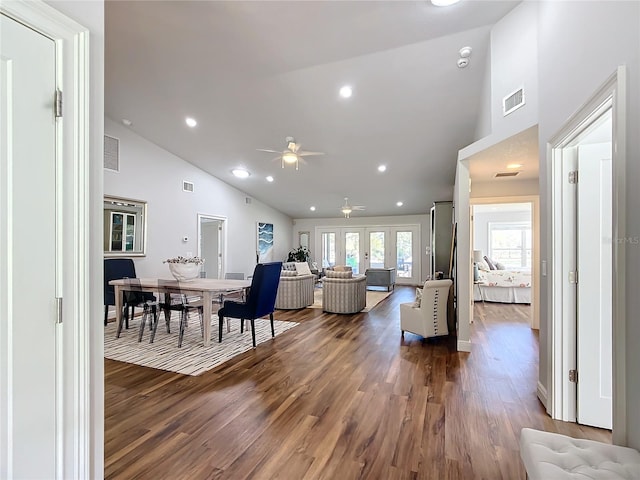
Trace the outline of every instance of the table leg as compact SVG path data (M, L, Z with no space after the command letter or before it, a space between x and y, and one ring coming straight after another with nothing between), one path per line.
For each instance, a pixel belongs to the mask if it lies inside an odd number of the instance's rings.
M211 327L212 305L212 297L210 291L204 291L202 299L203 299L203 314L204 336L204 346L209 346L211 338Z
M116 284L114 287L115 300L116 328L116 339L120 333L121 328L122 316L122 309L123 305L122 298L122 287Z

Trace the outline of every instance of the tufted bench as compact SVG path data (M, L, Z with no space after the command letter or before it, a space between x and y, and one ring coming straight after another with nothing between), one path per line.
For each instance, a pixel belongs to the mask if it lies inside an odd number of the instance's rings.
M572 438L564 435L523 428L520 437L521 457L530 480L554 480L577 479L584 480L595 479L599 480L640 479L640 453L634 449L607 444L595 441Z

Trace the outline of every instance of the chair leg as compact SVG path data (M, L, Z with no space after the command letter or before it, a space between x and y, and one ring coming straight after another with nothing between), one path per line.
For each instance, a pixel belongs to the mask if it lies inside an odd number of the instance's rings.
M171 312L169 308L163 308L165 321L167 333L170 334L170 326Z
M219 343L221 343L222 339L222 332L223 328L224 318L222 314L219 314Z
M274 322L273 313L270 313L270 319L271 329L272 337L275 337Z
M240 319L241 324L240 326L240 330L242 334L244 331L244 319Z
M253 344L253 348L256 348L255 329L255 321L252 317L251 322L252 340Z
M120 321L118 324L117 329L116 338L119 338L124 324L126 320L127 308L126 306L122 308Z
M143 310L143 312L139 327L138 340L139 344L141 342L144 330L147 320L149 316L149 310L148 305L144 305ZM150 330L152 330L153 325L150 325Z
M184 330L186 326L188 318L187 311L186 309L181 311L181 316L179 334L178 347L180 348L182 345Z
M151 306L153 318L153 326L152 331L150 337L150 343L153 343L156 334L157 328L159 321L159 316L156 305Z
M109 305L105 305L104 318L104 326L107 326L107 321Z

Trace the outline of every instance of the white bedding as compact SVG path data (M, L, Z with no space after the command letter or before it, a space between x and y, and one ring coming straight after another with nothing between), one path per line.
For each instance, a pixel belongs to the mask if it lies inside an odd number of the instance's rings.
M531 303L531 273L526 271L496 270L479 271L479 279L481 283L474 285L474 300L505 303Z

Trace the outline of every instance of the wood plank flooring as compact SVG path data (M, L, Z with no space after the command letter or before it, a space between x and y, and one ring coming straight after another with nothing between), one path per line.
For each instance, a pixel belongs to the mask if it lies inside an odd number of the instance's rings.
M519 458L518 442L520 429L526 426L610 443L610 432L549 419L536 397L538 345L537 333L527 326L528 306L476 303L472 354L456 352L454 338L424 339L408 333L401 340L398 303L413 301L414 288L397 287L394 293L371 312L354 315L325 314L320 310L276 311L276 319L300 321L301 325L197 378L105 360L105 478L112 479L372 479L525 480L525 474Z

